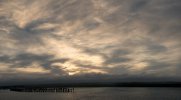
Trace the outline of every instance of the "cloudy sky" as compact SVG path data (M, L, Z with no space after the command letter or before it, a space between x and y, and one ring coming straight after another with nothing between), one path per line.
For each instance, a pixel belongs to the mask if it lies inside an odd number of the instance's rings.
M6 84L14 82L22 81L44 80L44 82L50 79L54 80L69 79L73 76L77 81L82 79L86 81L90 79L103 80L137 78L141 78L145 79L150 78L169 78L177 80L181 78L181 0L0 0L0 84Z

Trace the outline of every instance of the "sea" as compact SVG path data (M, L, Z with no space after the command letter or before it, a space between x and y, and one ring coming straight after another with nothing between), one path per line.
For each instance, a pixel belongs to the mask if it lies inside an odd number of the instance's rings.
M47 92L43 93L39 92L15 92L7 90L0 90L0 100L181 100L181 88L161 87L160 88L156 87L147 87L149 88L144 87L140 88L136 87L107 87L91 88L87 88L83 87L85 88L74 88L74 92L72 93L59 93L61 92L55 93Z

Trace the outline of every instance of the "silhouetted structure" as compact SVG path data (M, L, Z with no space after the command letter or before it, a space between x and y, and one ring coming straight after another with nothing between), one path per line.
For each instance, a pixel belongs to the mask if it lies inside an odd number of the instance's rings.
M63 88L13 88L9 89L12 91L23 92L74 92L74 88L65 88L61 87Z

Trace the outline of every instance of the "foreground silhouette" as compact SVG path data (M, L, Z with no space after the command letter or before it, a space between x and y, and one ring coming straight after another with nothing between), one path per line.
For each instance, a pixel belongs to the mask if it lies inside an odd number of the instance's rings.
M62 84L64 83L56 84L45 84L29 85L22 85L6 86L1 86L0 89L8 89L12 91L25 92L74 92L74 87L181 87L181 82L129 82L113 83L104 83L98 82L100 83L70 83Z

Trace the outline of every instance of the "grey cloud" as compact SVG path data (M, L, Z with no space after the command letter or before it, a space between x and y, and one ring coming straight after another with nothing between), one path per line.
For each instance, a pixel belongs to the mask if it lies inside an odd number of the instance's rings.
M133 1L133 2L130 8L130 11L134 13L145 8L143 7L147 5L146 4L150 1L141 0L137 0Z
M133 52L129 51L131 50L125 49L120 49L122 48L118 49L112 50L113 51L109 54L102 53L100 50L94 49L88 49L84 48L85 51L83 51L91 55L94 54L94 55L98 55L104 58L105 62L104 60L104 67L105 67L112 64L118 64L127 63L131 61L132 59L128 57L125 57Z
M132 59L129 58L116 56L112 56L114 57L108 58L108 60L106 60L105 64L116 64L121 63L128 62Z
M130 66L124 66L126 65L122 66L124 65L121 65L117 66L112 67L114 68L110 68L104 69L109 73L115 73L112 75L124 75L129 76L130 74L130 69L129 71Z
M181 11L181 4L180 0L148 0L150 1L142 0L99 0L100 6L97 2L97 9L93 0L73 0L69 1L65 0L47 0L45 4L45 0L26 0L14 1L0 0L0 35L1 33L0 42L0 63L5 63L10 65L8 67L14 68L31 66L33 62L37 62L42 67L48 70L55 74L67 74L67 72L57 66L51 64L58 63L64 63L68 61L72 61L71 57L69 58L54 58L59 52L55 52L50 55L47 45L49 46L49 39L56 40L57 42L61 41L62 45L67 45L76 50L75 51L86 55L102 57L103 62L100 66L88 64L83 61L72 63L83 69L83 68L96 69L105 71L112 75L123 75L133 77L132 74L140 76L147 77L146 75L156 75L154 77L161 74L166 76L167 73L177 73L176 77L180 76L179 72L180 68L179 60L179 52L181 49L181 41L180 43L181 35L181 26L180 22L181 16L180 9ZM12 9L11 6L6 6L12 3L17 6L25 6L25 9L31 9L39 7L38 12L42 14L41 18L34 19L30 16L27 23L22 27L19 26L13 18L13 14L16 10L21 12L22 9L16 8ZM143 62L148 63L148 66L138 72L131 72L130 69L135 66L125 66L133 63L138 63ZM45 49L43 55L40 50L35 54L27 52L27 49L32 49L40 47ZM53 27L40 29L38 27L45 24L52 24ZM19 75L15 73L17 78L25 76L30 78L32 75ZM52 33L58 33L60 32L64 32L66 33L56 35ZM51 75L43 75L46 77L51 77ZM56 49L61 51L61 44L59 48ZM152 74L146 73L152 70ZM46 37L47 41L42 39ZM47 12L46 16L42 15ZM174 63L167 61L175 61ZM174 71L169 71L170 68ZM57 46L55 44L52 48ZM95 75L96 77L96 73L91 73ZM71 50L69 54L72 54ZM82 75L83 77L87 75ZM26 13L30 14L31 12Z
M90 30L96 29L101 23L97 22L93 20L91 20L86 22L85 22L83 26L89 31Z
M150 44L152 45L148 44L147 48L149 52L153 53L151 54L163 53L167 51L167 48L165 46L157 44Z
M133 1L131 0L125 1L121 1L117 0L119 1L110 1L112 2L108 1L111 6L111 7L123 5L114 12L103 18L104 19L110 23L113 23L118 29L121 28L121 30L126 29L130 31L133 29L130 27L134 27L137 29L147 28L147 30L150 30L149 36L157 37L161 37L165 39L167 38L168 39L178 38L179 39L180 28L180 24L176 23L180 21L180 13L179 13L181 6L180 7L181 4L179 0L173 0L175 1L167 0L149 0L151 1L139 0ZM141 24L141 26L136 26L132 25L136 22ZM170 35L171 33L172 35L172 36ZM126 26L128 27L123 27Z
M54 63L63 63L69 60L70 59L64 58L58 59L54 59L54 56L52 55L39 55L31 54L25 53L27 54L21 54L14 56L5 56L5 55L0 57L0 62L2 63L11 64L11 66L9 67L14 68L18 68L27 67L31 66L33 63L37 63L41 66L38 67L42 67L46 69L51 71L51 73L56 74L65 74L67 73L62 70L63 69L57 68L58 67L51 65Z
M49 36L54 36L50 33L57 31L58 28L57 27L53 27L49 29L36 29L36 27L40 26L40 25L48 23L53 24L59 24L67 22L73 22L79 20L86 19L86 17L89 17L93 11L93 6L91 1L87 1L83 0L83 1L78 0L72 1L61 0L61 1L54 0L52 1L47 1L50 3L47 5L43 7L45 8L42 8L42 11L47 10L48 13L49 11L50 16L46 17L42 17L41 19L33 20L26 24L25 27L21 28L15 24L16 23L9 18L12 18L8 16L8 20L6 15L5 18L3 14L1 17L2 17L5 24L1 24L4 25L2 26L7 25L6 29L7 28L11 28L10 34L10 38L11 37L18 41L22 44L24 43L33 44L37 44L42 42L41 37L44 36L48 35ZM85 26L89 29L91 29L95 27L96 23L88 22ZM32 3L33 2L40 2L38 1L34 1L30 2L25 1L21 4L31 5ZM58 18L61 16L63 16L62 18ZM4 20L7 19L7 21ZM29 13L31 13L30 11ZM8 25L9 24L11 25Z
M121 49L117 49L111 50L113 51L109 54L102 53L100 50L94 49L83 48L85 53L87 53L91 55L94 54L94 55L98 55L102 56L105 60L104 64L106 65L109 64L116 64L121 63L128 62L132 60L131 58L127 57L126 56L132 53L129 49L125 49L119 48ZM117 48L116 45L115 47Z
M158 69L162 69L170 67L172 67L171 64L172 66L171 62L161 61L150 60L148 61L147 61L149 65L147 68L149 70L153 70L157 71Z
M48 9L52 9L54 18L56 15L58 18L59 14L63 16L65 22L66 21L74 21L78 19L83 19L92 13L93 9L92 2L89 0L75 0L71 1L63 0L59 1L61 0L54 0L50 2L48 6Z
M74 63L74 64L82 68L82 69L86 68L93 69L104 69L97 66L89 64L87 64L83 62L77 62L79 61L75 62Z
M180 31L181 31L179 27L181 26L181 25L176 22L179 22L181 17L179 12L181 7L181 4L179 0L170 1L172 0L163 0L155 1L157 0L152 0L150 4L144 9L143 9L141 13L137 14L137 19L134 20L141 23L144 25L146 25L148 30L150 30L150 31L149 35L155 37L155 38L160 37L162 37L158 39L165 41L163 40L180 39Z
M112 55L111 53L109 58L109 56L104 59L106 59L105 64L109 64L107 65L112 64L117 64L131 61L132 59L125 56L131 53L130 52L130 51L122 49L118 49L113 51L112 50Z

